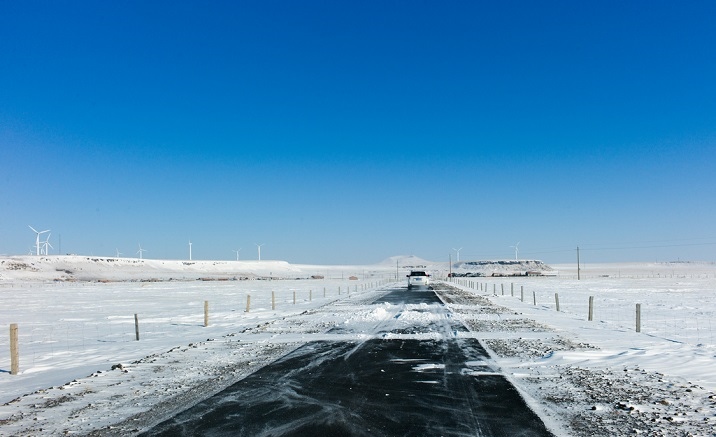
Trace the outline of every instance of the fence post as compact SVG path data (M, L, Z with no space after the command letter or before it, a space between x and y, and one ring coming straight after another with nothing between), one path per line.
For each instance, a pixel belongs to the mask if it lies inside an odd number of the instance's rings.
M505 294L504 289L504 283L502 283L501 286L501 293L504 297Z
M10 325L10 344L11 366L11 375L17 375L19 372L19 356L18 333L18 324L14 323Z
M593 314L594 298L593 296L589 296L589 304L588 317L588 321L593 321Z
M493 293L496 297L497 294L496 293L496 284L493 283Z
M533 305L536 306L536 293L537 292L533 291Z
M641 332L641 304L637 302L636 307L636 332Z
M272 305L272 310L275 310L275 291L272 290L272 295L271 299Z
M310 289L309 292L309 302L313 301L312 300L312 289Z
M209 324L209 301L204 301L204 327L207 327Z
M326 295L326 287L323 287L323 296L325 299Z
M560 312L559 298L558 293L555 293L556 311Z
M520 287L521 301L524 302L524 287L522 286Z
M339 285L338 290L338 294L341 295L341 288Z
M135 335L136 341L139 341L140 338L139 331L138 314L136 313L134 314L135 326Z
M511 283L511 296L514 297L514 283Z
M250 312L250 302L251 298L250 295L247 295L246 311L247 313Z
M296 303L296 291L293 291L293 305L297 304Z

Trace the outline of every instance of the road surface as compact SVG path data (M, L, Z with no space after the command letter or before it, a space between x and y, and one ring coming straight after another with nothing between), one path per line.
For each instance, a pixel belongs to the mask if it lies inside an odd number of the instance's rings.
M333 330L336 340L311 342L219 393L149 430L145 435L158 436L195 435L278 436L552 436L538 416L528 408L516 389L500 374L477 339L458 334L467 331L464 326L452 318L451 314L432 290L409 291L405 287L392 290L371 304L388 309L389 315L377 321L368 340L356 340L349 325Z

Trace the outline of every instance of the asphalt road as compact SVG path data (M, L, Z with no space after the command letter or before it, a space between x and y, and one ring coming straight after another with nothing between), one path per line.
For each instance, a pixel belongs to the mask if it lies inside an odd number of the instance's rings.
M309 343L225 390L149 430L145 435L160 436L193 435L279 436L551 436L538 416L530 410L513 386L497 372L488 355L476 339L455 335L466 328L450 317L450 313L431 290L413 291L398 287L374 303L390 302L395 314L375 326L374 338L366 341L322 341ZM416 323L406 323L406 304Z

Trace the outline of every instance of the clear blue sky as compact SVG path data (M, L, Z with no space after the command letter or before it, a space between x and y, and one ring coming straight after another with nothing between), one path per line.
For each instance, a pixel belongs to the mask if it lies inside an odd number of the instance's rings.
M520 242L520 257L569 263L578 244L586 261L716 260L716 3L711 1L552 2L280 1L173 2L21 1L0 0L0 254L27 254L35 240L27 225L52 230L53 253L135 256L140 242L147 258L187 259L191 239L194 259L232 259L241 247L241 259L256 259L256 243L263 243L262 258L302 263L372 263L400 253L441 261L462 246L461 258L514 258L513 244Z

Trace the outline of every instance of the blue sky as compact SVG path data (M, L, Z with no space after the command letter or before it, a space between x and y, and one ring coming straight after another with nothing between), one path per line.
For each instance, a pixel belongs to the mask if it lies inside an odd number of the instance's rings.
M186 259L191 239L194 259L233 259L239 247L242 259L256 259L256 243L263 243L262 258L302 263L372 263L403 253L441 261L462 246L461 259L512 258L514 244L520 241L520 257L556 262L572 262L578 244L586 262L696 260L716 261L716 35L714 2L485 2L331 1L101 2L31 1L0 3L0 254L26 254L35 242L30 226L52 230L53 253L135 256L140 242L147 258Z

